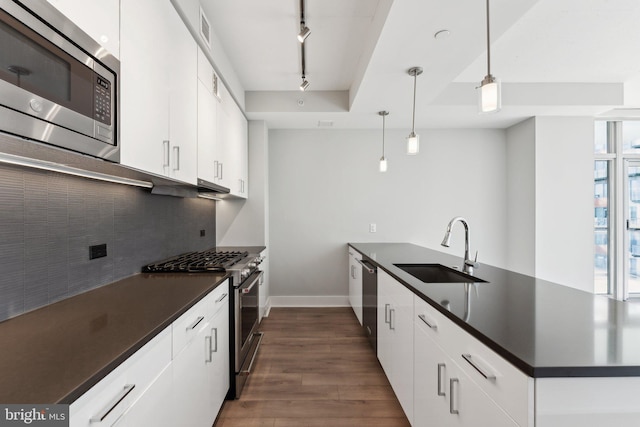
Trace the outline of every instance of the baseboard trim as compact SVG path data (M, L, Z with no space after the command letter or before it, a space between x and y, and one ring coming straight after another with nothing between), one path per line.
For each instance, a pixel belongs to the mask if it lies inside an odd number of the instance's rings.
M269 301L269 310L273 307L346 307L350 306L349 301L347 296L270 296Z

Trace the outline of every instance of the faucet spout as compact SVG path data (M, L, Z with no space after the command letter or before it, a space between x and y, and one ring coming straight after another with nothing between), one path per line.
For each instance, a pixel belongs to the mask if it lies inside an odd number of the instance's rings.
M463 267L462 271L468 274L473 274L473 268L477 266L477 253L475 261L471 261L469 255L470 240L469 233L469 227L467 221L462 217L457 217L451 218L451 220L448 224L444 238L441 245L445 247L450 247L451 234L452 228L455 223L459 222L463 225L465 232L465 247L464 256Z

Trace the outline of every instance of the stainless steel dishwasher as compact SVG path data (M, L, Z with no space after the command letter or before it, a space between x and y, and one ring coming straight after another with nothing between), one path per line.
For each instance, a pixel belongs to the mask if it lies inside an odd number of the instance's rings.
M363 326L371 344L377 355L377 267L366 257L358 261L362 266L363 312Z

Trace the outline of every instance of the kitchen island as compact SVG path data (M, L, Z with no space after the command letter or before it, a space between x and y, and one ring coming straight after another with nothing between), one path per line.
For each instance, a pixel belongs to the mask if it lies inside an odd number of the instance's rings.
M474 358L477 363L472 363L470 354L455 354L457 364L463 367L472 365L496 391L484 390L509 416L518 422L512 425L561 426L640 425L640 409L633 398L640 393L640 320L635 304L621 302L514 272L482 264L474 272L474 276L487 282L449 283L425 283L399 268L396 264L436 264L460 268L463 258L405 243L349 243L351 247L378 267L378 329L395 316L401 321L400 313L390 316L388 307L381 307L381 284L388 283L406 288L415 298L413 318L417 338L419 325L430 333L444 336L446 331L461 335L459 340L473 342L486 356ZM513 376L524 376L519 391L507 396L510 390L500 388L504 372L513 368ZM507 409L513 399L527 399L520 404L522 414L515 415ZM416 355L414 363L417 370L421 359ZM449 350L447 342L438 345ZM438 395L445 395L438 384ZM394 307L392 298L386 306ZM439 383L441 374L439 366L437 372ZM417 402L414 406L417 414L419 406ZM498 368L505 360L504 369ZM420 425L416 418L413 425Z

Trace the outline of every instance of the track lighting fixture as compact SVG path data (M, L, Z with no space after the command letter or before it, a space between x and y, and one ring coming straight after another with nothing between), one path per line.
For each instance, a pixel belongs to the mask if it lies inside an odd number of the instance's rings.
M490 23L489 0L486 0L486 21L487 51L487 74L481 82L478 94L478 102L479 112L483 113L498 112L501 108L501 82L491 74L490 67L491 62L490 53Z
M309 86L310 84L306 78L305 44L304 41L308 37L310 33L310 29L305 25L304 14L304 0L300 0L300 26L301 30L298 35L298 39L301 43L300 47L301 51L301 74L302 82L299 87L300 91L305 91Z
M416 81L418 75L422 74L423 70L421 67L413 67L408 70L408 74L414 77L413 101L412 120L412 128L411 132L407 138L407 155L413 155L418 154L419 150L419 136L415 132L415 115L416 93Z
M390 113L387 111L379 111L378 114L382 117L383 121L382 132L382 157L380 158L379 165L379 171L382 172L386 172L388 168L387 160L384 155L385 151L385 120L386 116Z
M304 43L304 42L309 35L310 35L311 31L308 27L305 26L304 21L301 21L301 30L297 36L298 40L300 43Z
M311 34L311 30L307 27L305 23L304 4L304 0L300 0L300 31L297 36L297 38L300 43L304 43L307 37Z
M310 84L306 79L303 73L302 78L302 82L299 88L300 88L301 91L305 91L309 86Z

